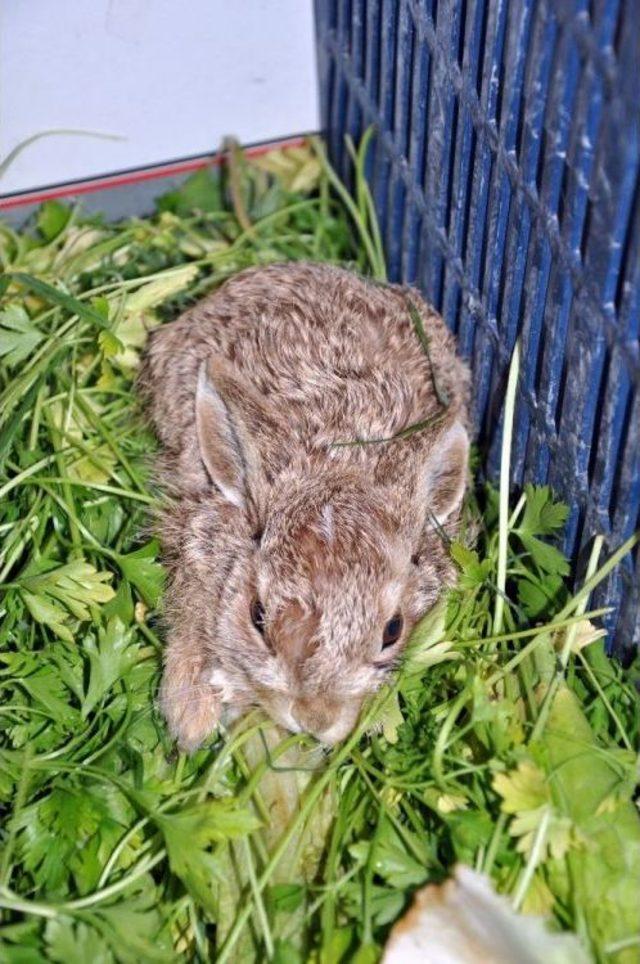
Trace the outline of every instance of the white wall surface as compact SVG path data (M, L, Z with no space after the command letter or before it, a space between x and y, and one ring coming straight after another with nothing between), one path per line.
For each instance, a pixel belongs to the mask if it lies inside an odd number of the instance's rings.
M109 141L82 136L53 135L30 144L0 178L0 195L209 152L217 148L225 135L232 134L245 143L302 133L318 127L312 0L4 0L0 6L0 162L22 140L51 128L83 128L119 135L123 140Z

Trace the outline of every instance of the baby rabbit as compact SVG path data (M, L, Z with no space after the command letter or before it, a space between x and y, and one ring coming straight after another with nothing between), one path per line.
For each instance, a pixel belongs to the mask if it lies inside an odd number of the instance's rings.
M179 318L153 332L140 375L140 387L151 420L164 449L158 476L170 498L158 520L169 577L166 601L168 637L159 704L180 747L192 751L213 731L225 704L239 710L257 704L289 731L308 731L327 745L343 739L355 725L364 697L388 680L414 624L429 610L454 574L441 531L454 534L467 478L469 375L441 318L413 291L375 284L342 269L322 264L290 263L244 270ZM421 345L410 313L419 310L431 351ZM427 426L398 440L388 438L425 419Z

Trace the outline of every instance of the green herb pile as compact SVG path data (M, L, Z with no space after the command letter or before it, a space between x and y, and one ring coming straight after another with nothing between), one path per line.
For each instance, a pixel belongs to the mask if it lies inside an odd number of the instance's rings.
M443 880L457 862L485 872L520 911L548 916L554 927L576 931L594 961L631 962L640 959L640 822L635 804L640 707L633 669L626 673L604 654L597 612L588 612L589 593L634 545L635 537L604 562L596 536L584 586L573 592L568 564L554 544L567 514L546 488L529 488L509 504L509 436L518 363L516 352L508 393L501 487L476 491L468 507L469 529L480 533L449 547L460 571L460 585L418 626L397 684L374 698L353 737L327 754L306 737L282 735L256 711L190 758L175 754L153 704L160 674L162 572L156 543L144 534L149 504L148 463L155 447L138 413L131 385L147 334L243 267L274 260L306 258L345 263L384 281L384 261L363 171L366 142L354 158L355 190L352 201L316 147L283 152L248 163L232 144L222 176L198 172L181 190L161 199L154 217L110 225L54 202L45 204L28 230L0 229L0 870L0 960L17 964L199 961L376 962L391 925L406 909L417 886Z

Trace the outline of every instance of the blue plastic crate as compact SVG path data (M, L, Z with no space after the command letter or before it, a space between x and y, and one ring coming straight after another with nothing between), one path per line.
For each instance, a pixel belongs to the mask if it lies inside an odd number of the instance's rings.
M565 550L580 562L587 538L600 531L613 550L640 525L640 0L316 0L317 41L324 129L332 161L345 179L350 179L345 133L357 142L366 128L375 125L367 169L381 224L391 279L417 284L457 334L461 351L474 367L475 427L488 455L487 471L495 477L499 456L500 420L508 364L517 335L522 339L522 372L514 430L513 483L546 482L571 506ZM640 574L637 550L596 593L596 604L615 606L608 625L615 650L623 655L640 643Z

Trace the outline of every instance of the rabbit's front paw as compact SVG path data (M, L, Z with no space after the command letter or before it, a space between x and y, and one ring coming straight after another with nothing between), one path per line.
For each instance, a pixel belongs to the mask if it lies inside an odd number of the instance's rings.
M177 672L171 667L166 667L160 690L159 704L168 726L169 731L182 751L191 752L198 748L212 732L219 722L221 706L218 691L207 682L203 676Z

